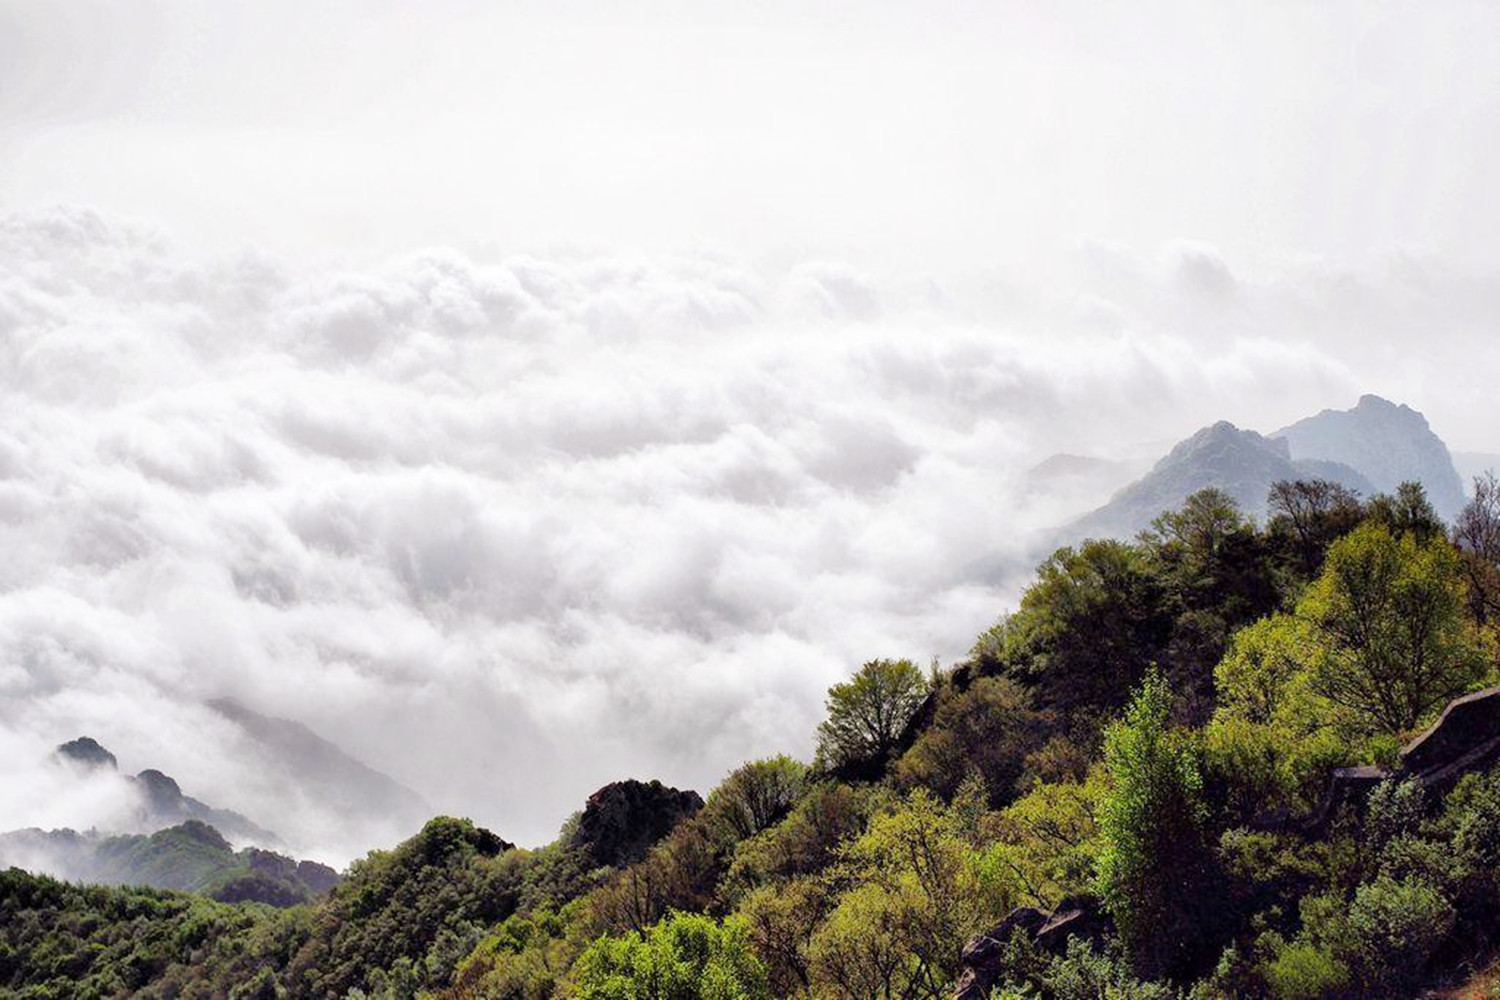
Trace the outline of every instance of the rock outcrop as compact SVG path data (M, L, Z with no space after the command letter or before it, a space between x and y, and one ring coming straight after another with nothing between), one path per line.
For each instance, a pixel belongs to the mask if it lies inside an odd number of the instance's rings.
M1012 911L996 926L970 940L963 949L960 958L961 972L955 988L954 1000L987 1000L993 987L1004 973L1005 946L1017 933L1031 940L1038 949L1057 955L1064 954L1069 939L1077 937L1097 944L1108 931L1111 923L1093 897L1078 896L1065 899L1049 912L1030 907L1021 907Z
M575 842L597 866L621 867L638 861L679 822L697 812L704 804L698 793L671 788L655 780L648 783L635 780L625 780L604 786L590 796L580 818Z

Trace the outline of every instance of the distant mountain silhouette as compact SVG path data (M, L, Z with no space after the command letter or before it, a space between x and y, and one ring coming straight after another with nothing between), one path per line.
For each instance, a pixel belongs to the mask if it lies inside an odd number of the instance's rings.
M1129 537L1144 529L1164 511L1177 508L1192 493L1211 487L1226 491L1248 515L1263 516L1268 489L1276 480L1318 478L1332 480L1368 496L1372 483L1354 468L1335 462L1315 460L1293 460L1287 441L1271 439L1223 421L1201 430L1173 448L1144 477L1117 492L1107 504L1072 523L1064 531L1064 542L1089 537Z
M1266 436L1223 421L1201 430L1176 446L1143 477L1115 493L1108 503L1061 529L1059 541L1072 543L1085 537L1129 537L1147 527L1161 512L1178 507L1191 493L1213 486L1232 496L1247 515L1264 518L1268 488L1277 480L1318 478L1336 481L1367 498L1379 492L1392 492L1405 480L1420 481L1438 514L1450 520L1465 503L1465 489L1446 446L1432 431L1421 413L1373 395L1364 395L1350 411L1326 410ZM1471 456L1477 462L1495 456Z
M370 767L297 721L259 714L232 699L218 699L208 703L210 707L239 726L255 745L258 765L283 780L288 787L317 802L323 810L346 818L351 830L387 829L403 837L419 829L436 812L420 794L389 776Z
M1353 409L1343 411L1327 410L1297 422L1269 436L1287 441L1292 460L1324 460L1338 462L1358 470L1378 492L1393 493L1402 481L1421 481L1436 512L1450 521L1465 504L1465 486L1443 441L1429 427L1422 413L1374 395L1364 395Z
M244 816L234 811L212 807L195 798L184 795L174 779L155 769L148 769L140 772L132 779L143 799L143 812L140 823L141 828L155 830L193 820L210 825L227 837L242 843L253 843L265 846L277 845L281 840L276 834L254 823Z
M54 757L79 765L86 771L100 768L115 771L119 770L116 757L91 737L83 736L58 746L54 752Z
M1109 494L1137 478L1150 468L1151 460L1136 458L1103 458L1058 452L1028 469L1022 481L1023 496L1030 501L1056 501L1076 503L1086 498Z
M146 769L133 776L119 774L116 756L88 735L80 737L57 746L52 756L54 760L67 766L57 775L60 781L85 780L98 771L127 785L138 802L131 816L122 822L126 830L150 832L196 820L212 826L225 836L237 842L273 846L281 843L276 834L258 825L240 813L211 806L200 800L184 794L176 780L156 769ZM117 829L108 832L117 833L124 831Z
M149 834L106 835L90 831L26 829L0 834L0 862L90 884L140 885L205 893L229 902L250 900L284 906L306 901L338 884L339 875L327 866L252 847L238 851L212 826L194 818Z

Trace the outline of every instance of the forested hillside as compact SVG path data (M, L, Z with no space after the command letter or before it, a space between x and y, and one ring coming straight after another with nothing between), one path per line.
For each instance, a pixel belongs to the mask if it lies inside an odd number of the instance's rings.
M461 819L437 818L396 850L373 852L320 900L283 910L160 891L76 887L13 870L0 877L0 992L19 998L183 997L666 1000L1033 998L1120 1000L1409 997L1489 959L1500 907L1500 714L1488 699L1469 699L1423 742L1413 744L1453 699L1497 683L1496 615L1500 613L1500 488L1485 478L1452 526L1443 523L1414 483L1366 501L1331 481L1277 482L1264 526L1248 521L1225 493L1200 491L1133 541L1091 540L1051 555L1015 610L978 637L967 660L947 669L876 658L830 692L813 762L777 757L743 764L703 799L656 784L625 782L600 790L549 847L523 851Z

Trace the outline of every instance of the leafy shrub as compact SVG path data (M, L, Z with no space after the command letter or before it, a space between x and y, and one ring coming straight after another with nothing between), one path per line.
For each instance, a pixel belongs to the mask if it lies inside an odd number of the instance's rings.
M1326 948L1306 943L1300 943L1282 947L1265 968L1265 979L1275 1000L1313 1000L1336 995L1348 984L1351 974L1349 968Z
M765 968L750 949L743 923L732 918L720 924L702 915L675 913L642 934L631 932L619 937L601 937L582 954L574 967L572 995L581 1000L770 1000Z

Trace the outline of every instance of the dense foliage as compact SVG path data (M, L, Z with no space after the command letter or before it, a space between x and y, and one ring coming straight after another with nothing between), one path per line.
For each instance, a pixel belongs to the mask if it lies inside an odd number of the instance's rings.
M965 968L964 944L1020 908L1095 915L1070 938L1043 940L1037 923L991 942L992 997L1136 1000L1318 1000L1409 995L1423 983L1485 955L1500 919L1500 768L1434 787L1392 779L1319 812L1332 767L1393 763L1396 751L1456 696L1495 681L1494 619L1500 576L1500 490L1484 480L1449 537L1416 486L1365 502L1333 483L1277 483L1264 527L1250 522L1218 491L1197 494L1134 541L1089 541L1050 556L1017 608L980 636L968 661L929 675L903 659L872 660L831 692L812 767L782 756L747 764L730 774L696 811L621 820L642 846L611 860L572 821L552 846L522 852L462 820L435 819L416 839L357 863L328 898L284 912L169 893L77 888L11 871L1 882L0 990L24 997L176 996L466 1000L760 1000L934 1000L950 996Z

